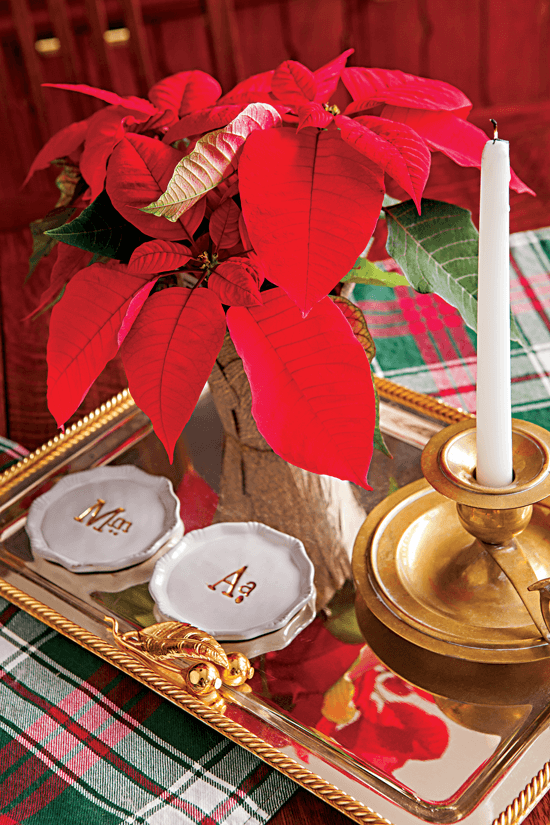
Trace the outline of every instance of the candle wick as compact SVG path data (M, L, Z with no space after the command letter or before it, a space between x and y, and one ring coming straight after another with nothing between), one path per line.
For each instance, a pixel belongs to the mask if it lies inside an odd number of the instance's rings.
M490 117L490 121L493 125L494 131L493 142L495 142L498 138L498 125L496 120Z

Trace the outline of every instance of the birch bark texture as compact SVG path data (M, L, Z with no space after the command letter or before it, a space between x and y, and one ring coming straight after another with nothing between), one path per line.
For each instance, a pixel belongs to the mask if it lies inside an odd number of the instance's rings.
M357 499L349 482L308 472L287 463L274 452L259 432L251 412L252 397L249 383L240 358L230 338L227 334L209 380L210 390L224 430L224 440L219 504L213 523L225 521L257 521L300 539L315 567L316 610L323 608L351 575L350 561L355 537L366 516L364 509Z

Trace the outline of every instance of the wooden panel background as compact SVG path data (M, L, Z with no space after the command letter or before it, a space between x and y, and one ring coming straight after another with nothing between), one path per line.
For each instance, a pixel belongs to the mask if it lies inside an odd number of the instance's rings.
M40 82L80 82L103 86L122 94L145 94L150 83L175 71L198 68L218 76L225 91L244 76L272 68L286 58L298 59L314 70L349 46L356 49L348 64L394 68L450 82L463 90L475 104L471 119L488 131L488 117L498 117L501 135L510 139L515 170L538 192L539 198L513 197L512 230L550 225L550 174L546 158L550 126L550 0L267 0L0 0L0 191L3 207L0 211L0 362L0 431L32 448L56 431L45 404L47 316L33 322L23 321L48 281L51 262L44 262L28 285L23 285L30 237L23 227L49 209L57 199L50 171L40 172L25 190L19 189L27 169L44 140L64 125L93 113L102 104L78 95L40 87ZM461 169L436 153L426 195L454 201L477 212L479 177L477 170ZM97 390L93 389L80 410L87 410L125 382L119 366L114 364ZM104 43L102 28L116 29L126 26L130 31L130 41L115 46ZM33 46L37 40L57 36L64 46L57 54L40 55Z

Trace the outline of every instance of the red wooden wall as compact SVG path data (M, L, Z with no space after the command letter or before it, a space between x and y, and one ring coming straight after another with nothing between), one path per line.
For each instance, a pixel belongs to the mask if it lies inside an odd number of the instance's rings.
M512 160L517 172L540 194L536 201L526 196L513 200L512 229L521 229L550 224L550 178L546 159L550 126L550 0L140 0L0 0L0 194L4 208L0 212L0 314L1 318L0 431L33 448L56 430L45 404L45 348L47 317L32 323L22 321L47 281L49 264L42 265L28 287L24 287L25 253L30 238L21 229L32 218L44 214L56 199L49 172L40 173L25 191L18 189L34 155L48 136L73 120L87 116L100 104L73 94L39 87L40 82L81 82L105 86L121 94L145 94L151 82L176 71L198 67L218 77L225 91L244 76L275 67L283 59L294 58L315 69L349 47L356 49L348 64L394 68L447 81L461 88L475 104L471 120L487 129L489 116L498 117L500 134L510 139ZM479 175L476 170L459 170L440 156L434 159L434 177L426 194L462 203L475 211ZM117 367L99 388L86 400L82 409L90 409L125 380ZM73 47L51 55L39 55L33 46L37 39L69 36ZM131 40L121 45L104 45L100 28L130 28Z
M96 105L79 97L46 89L33 101L33 82L25 68L24 45L15 25L23 9L30 9L25 27L31 47L35 40L56 35L55 7L66 7L76 46L73 66L63 53L36 57L36 74L45 82L84 82L107 85L120 94L145 94L148 83L182 69L199 68L217 76L227 90L240 77L272 68L287 57L298 60L315 69L349 46L356 49L348 64L394 68L447 81L461 88L478 108L509 106L550 101L550 2L544 0L231 0L136 0L143 21L147 58L145 66L137 66L133 42L105 47L106 68L99 59L86 12L91 0L0 0L0 88L16 140L0 182L2 189L15 191L33 154L47 136L72 120L88 113ZM127 25L130 0L109 0L104 4L106 25L111 29Z

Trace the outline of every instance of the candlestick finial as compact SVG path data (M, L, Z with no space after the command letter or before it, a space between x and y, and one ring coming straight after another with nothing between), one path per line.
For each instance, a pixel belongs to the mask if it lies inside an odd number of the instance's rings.
M496 120L490 117L490 121L493 125L494 131L493 141L496 141L498 138L498 125Z

